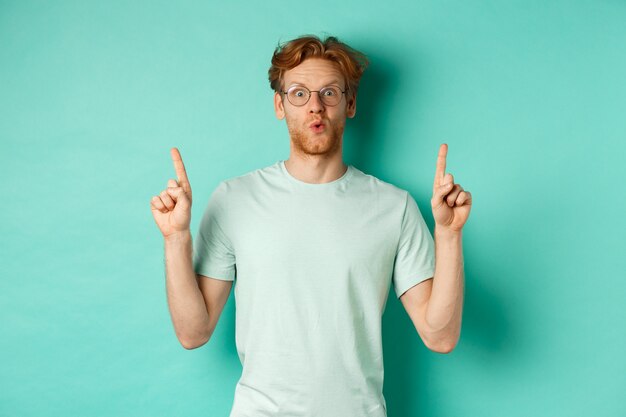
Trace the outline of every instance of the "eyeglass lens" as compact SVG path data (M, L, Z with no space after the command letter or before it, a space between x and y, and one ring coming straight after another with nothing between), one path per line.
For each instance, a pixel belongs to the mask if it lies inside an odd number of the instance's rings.
M296 106L301 106L307 103L312 92L305 87L299 86L292 86L287 92L287 97L292 104ZM337 87L329 86L323 88L318 92L321 100L324 104L331 106L338 104L341 99L342 91Z

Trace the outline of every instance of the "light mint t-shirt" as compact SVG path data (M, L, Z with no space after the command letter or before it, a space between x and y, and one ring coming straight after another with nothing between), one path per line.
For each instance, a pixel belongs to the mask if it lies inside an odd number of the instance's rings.
M381 322L391 284L397 297L413 286L433 276L435 263L433 239L415 201L408 192L365 173L350 164L342 177L328 183L312 184L298 180L289 173L282 160L269 166L221 182L211 195L194 242L193 268L197 274L221 280L235 280L234 289L236 312L236 346L243 370L237 385L230 417L357 417L386 417L386 405L383 393L383 362Z

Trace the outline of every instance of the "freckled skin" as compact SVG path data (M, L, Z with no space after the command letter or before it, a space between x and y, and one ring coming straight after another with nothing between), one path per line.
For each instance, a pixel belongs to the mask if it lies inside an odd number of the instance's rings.
M291 139L292 152L302 157L320 157L327 159L341 155L346 117L354 117L356 109L356 100L348 97L343 93L340 103L335 106L327 106L320 99L318 93L312 93L310 98L306 105L300 107L294 106L284 97L278 94L275 95L275 106L276 114L279 119L285 118ZM304 61L296 67L285 72L283 80L283 86L285 90L295 83L301 84L312 90L317 90L332 83L345 90L347 84L336 63L323 59L311 58ZM313 132L309 127L312 122L321 119L327 129L320 133Z

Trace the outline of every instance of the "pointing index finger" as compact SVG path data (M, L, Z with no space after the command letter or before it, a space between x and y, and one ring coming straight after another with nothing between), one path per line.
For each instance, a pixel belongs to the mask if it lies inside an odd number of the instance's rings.
M183 187L183 183L187 184L189 183L184 165L182 158L178 149L176 148L171 148L171 154L175 169L179 184Z
M437 161L435 179L435 186L443 184L443 180L445 175L446 164L446 160L448 148L446 143L440 145Z

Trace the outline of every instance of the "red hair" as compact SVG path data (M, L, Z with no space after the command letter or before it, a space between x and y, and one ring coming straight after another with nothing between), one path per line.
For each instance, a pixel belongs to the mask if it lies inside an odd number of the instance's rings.
M274 91L280 93L283 89L283 78L285 72L297 66L308 58L322 58L336 63L346 82L347 97L355 97L358 89L359 81L369 62L364 54L350 47L333 36L329 36L323 41L315 35L305 35L279 45L275 49L268 74L270 86Z

